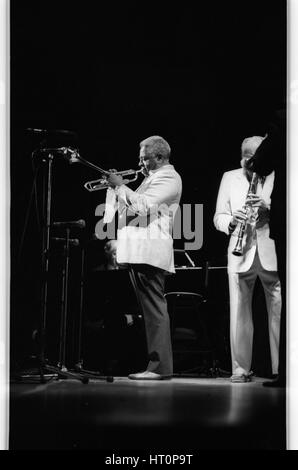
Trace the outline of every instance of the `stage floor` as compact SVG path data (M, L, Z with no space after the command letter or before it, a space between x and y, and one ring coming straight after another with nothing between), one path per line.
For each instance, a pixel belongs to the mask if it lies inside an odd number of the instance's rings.
M286 408L285 404L286 390L281 388L269 388L261 386L264 379L254 378L252 383L233 384L226 378L175 378L170 381L132 381L123 377L115 377L111 384L105 380L90 380L87 385L72 379L52 380L45 384L14 383L10 385L10 450L27 449L44 450L49 449L100 450L104 453L119 451L176 452L193 453L201 450L240 449L255 449L266 450L286 448Z

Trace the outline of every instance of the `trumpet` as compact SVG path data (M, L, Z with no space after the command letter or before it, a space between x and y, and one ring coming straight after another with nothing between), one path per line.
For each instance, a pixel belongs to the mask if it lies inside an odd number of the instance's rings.
M234 249L232 252L233 255L238 256L242 256L243 254L243 240L248 220L249 219L251 223L255 217L254 210L249 204L245 204L244 209L247 216L246 220L238 223L239 227L238 235L237 237L237 241ZM251 180L246 198L249 194L256 194L257 189L258 177L257 173L253 172Z
M90 192L109 188L108 180L108 176L112 173L124 177L128 176L132 176L132 178L128 179L127 183L133 182L138 178L138 174L142 172L146 177L146 169L143 167L138 170L128 169L130 170L119 171L111 170L109 171L105 170L81 157L77 149L63 147L62 149L64 156L68 159L69 163L76 163L78 162L95 170L102 174L102 177L96 180L89 181L84 184L84 187Z
M111 172L107 172L103 177L96 180L86 182L84 186L89 192L98 191L96 190L106 189L109 187L108 180L108 176ZM135 181L138 177L139 172L143 172L143 168L142 168L138 170L133 170L131 169L117 172L117 171L113 172L115 174L124 177L132 175L132 178L129 179L125 182L129 183Z

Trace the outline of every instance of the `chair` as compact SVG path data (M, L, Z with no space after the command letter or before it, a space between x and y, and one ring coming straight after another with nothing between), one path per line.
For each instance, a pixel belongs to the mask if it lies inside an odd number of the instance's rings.
M174 363L174 371L183 368L186 364L188 371L200 370L207 373L208 365L212 368L213 352L205 321L205 306L206 300L202 294L191 292L173 291L165 293L171 324L171 329ZM192 362L195 367L190 369ZM201 363L201 367L196 366Z

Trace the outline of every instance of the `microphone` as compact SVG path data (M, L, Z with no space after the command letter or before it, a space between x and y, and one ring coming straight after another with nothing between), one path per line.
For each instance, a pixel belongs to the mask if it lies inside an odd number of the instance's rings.
M26 128L27 131L35 133L47 133L48 131L44 129L30 128Z
M79 246L79 240L77 239L69 239L69 244L73 246ZM64 243L66 242L66 238L64 238L52 237L51 239L55 242L64 242Z
M59 153L66 157L70 162L74 162L79 161L78 157L79 155L78 150L71 147L62 146L64 147L59 147L53 148L55 147L45 148L41 148L34 151L36 153L42 153L40 154L49 153Z
M64 136L77 137L77 135L74 131L58 129L50 129L30 128L26 128L26 131L38 134L48 134L48 135L53 137L58 136Z
M66 228L64 229L70 228L74 228L81 229L86 227L86 224L84 220L82 219L75 221L65 221L53 222L52 226L58 228Z

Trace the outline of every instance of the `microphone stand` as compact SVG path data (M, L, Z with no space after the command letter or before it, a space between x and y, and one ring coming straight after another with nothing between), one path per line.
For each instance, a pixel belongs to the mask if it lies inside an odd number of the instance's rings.
M51 366L47 363L45 356L46 342L46 329L47 311L48 289L49 267L50 240L51 218L52 186L53 163L54 155L52 151L45 152L42 162L46 164L44 168L43 183L43 213L42 248L42 277L41 300L40 334L40 344L39 363L40 379L41 383L46 383L44 371L48 370L52 373L56 373L58 377L65 378L69 378L67 377L78 379L84 383L88 383L89 379L82 374L71 373L63 368ZM69 230L67 230L68 234L69 237ZM67 307L67 302L64 306Z
M59 358L58 367L63 371L67 371L66 365L66 336L67 318L68 296L68 290L69 268L70 246L70 229L67 227L66 232L65 244L63 248L64 250L64 262L62 280L62 291L61 314L60 330L59 353Z
M66 330L67 310L67 299L68 289L70 229L65 226L66 230L65 258L63 272L62 301L60 331L59 352L59 361L57 367L48 364L45 357L46 343L46 327L47 311L48 289L49 265L50 241L50 232L51 226L55 226L59 227L59 223L51 223L52 182L53 169L54 149L43 149L43 163L47 163L44 173L43 188L43 212L44 218L43 225L42 248L42 284L41 307L41 318L40 327L41 331L40 340L40 354L39 361L40 379L41 383L45 383L44 371L46 370L57 375L58 378L73 378L81 381L86 385L90 379L102 379L112 383L114 379L112 375L105 376L89 371L85 371L82 367L82 360L75 367L75 372L68 371L65 365ZM84 274L84 249L81 257L80 304L79 331L79 354L81 354L82 316L83 310L83 296Z
M81 263L80 286L80 295L79 302L80 300L79 312L78 335L78 345L77 358L77 362L75 365L75 369L79 371L81 371L83 367L82 346L82 322L83 316L84 294L84 276L85 254L85 250L83 246L81 253Z
M52 188L52 180L53 154L49 153L46 160L43 158L42 162L48 165L44 167L43 182L43 217L45 217L43 221L42 236L42 263L41 261L42 270L41 306L40 331L40 347L39 366L41 379L41 383L45 383L44 375L45 357L46 326L47 309L48 287L49 263L50 236L51 214Z

